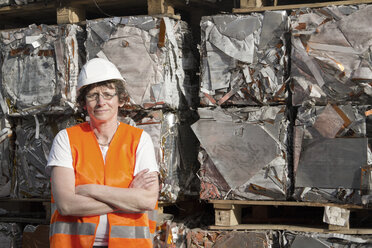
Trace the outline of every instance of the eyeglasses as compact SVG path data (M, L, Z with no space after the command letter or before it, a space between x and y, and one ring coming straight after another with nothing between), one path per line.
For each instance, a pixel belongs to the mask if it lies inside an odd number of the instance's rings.
M96 101L98 100L100 95L102 96L104 100L111 100L115 95L116 97L117 93L113 94L107 93L108 92L105 92L101 93L95 93L87 95L86 94L86 99L89 101Z

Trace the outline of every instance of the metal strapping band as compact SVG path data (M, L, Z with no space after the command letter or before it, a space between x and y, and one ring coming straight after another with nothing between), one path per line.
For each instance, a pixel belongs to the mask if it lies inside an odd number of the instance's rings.
M94 223L85 223L65 222L55 222L50 225L50 231L51 235L56 234L80 235L94 235L95 233L96 224Z
M148 211L148 216L149 220L155 221L156 223L158 216L158 210L151 210L153 211Z
M112 226L111 229L110 237L113 238L119 238L138 239L149 239L151 238L150 234L149 227L145 226Z

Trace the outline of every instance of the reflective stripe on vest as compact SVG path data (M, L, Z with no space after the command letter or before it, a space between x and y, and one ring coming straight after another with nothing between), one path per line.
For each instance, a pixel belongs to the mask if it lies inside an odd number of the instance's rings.
M112 140L106 155L105 162L94 134L90 127L89 123L84 123L67 129L70 143L73 160L73 165L75 170L75 185L90 184L99 184L113 187L128 188L133 178L136 151L142 132L142 130L129 126L123 123L120 124ZM131 247L152 248L151 233L155 222L149 219L149 215L145 212L141 213L128 213L118 214L121 212L107 214L110 232L108 243L111 248ZM51 248L68 247L92 247L95 237L95 232L99 223L99 216L76 217L72 216L61 216L55 206L51 205L54 212L51 219L51 235L50 240Z
M150 239L150 232L149 227L145 226L112 226L111 228L110 237L113 238L120 238L137 239L135 238L144 239Z
M148 212L148 216L149 220L151 220L155 222L157 222L158 215L158 211L156 208L155 210L149 211Z
M59 234L78 235L94 235L95 233L96 224L94 223L86 223L66 222L57 222L50 224L50 233L55 234Z

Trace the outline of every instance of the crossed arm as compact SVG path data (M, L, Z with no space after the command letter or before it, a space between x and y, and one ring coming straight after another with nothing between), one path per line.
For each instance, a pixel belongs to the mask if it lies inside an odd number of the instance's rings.
M90 184L75 186L75 178L74 171L69 168L54 166L51 173L52 185L52 191L58 210L61 215L78 216L88 216L106 214L117 210L121 210L131 212L139 212L154 209L158 197L159 185L157 172L148 172L148 168L138 173L132 182L129 188L120 188L94 184Z

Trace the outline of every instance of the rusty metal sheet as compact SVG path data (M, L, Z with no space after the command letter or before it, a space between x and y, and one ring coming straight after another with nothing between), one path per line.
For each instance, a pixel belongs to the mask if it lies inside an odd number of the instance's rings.
M370 49L369 48L372 43L372 28L370 24L372 20L372 6L368 5L360 5L358 6L332 6L319 9L307 9L295 10L291 16L292 32L291 71L291 90L293 94L292 101L294 105L301 105L307 102L312 102L318 105L323 105L327 103L344 104L351 101L355 103L364 104L371 102L372 98L372 85L369 83L372 77Z
M76 93L77 78L79 67L79 45L80 39L78 39L82 33L82 29L76 25L49 26L43 25L37 26L31 24L28 28L9 30L0 32L0 43L2 59L0 62L1 74L0 81L2 96L6 101L9 108L9 114L14 115L27 115L45 112L62 112L68 109L73 109L75 101Z
M199 154L199 160L201 164L201 170L199 174L201 181L201 199L286 199L290 183L288 176L286 151L287 129L288 123L284 114L285 107L268 107L239 109L199 109L200 120L193 124L192 128L199 140L202 148Z
M188 106L195 106L195 101L197 94L193 88L198 87L193 80L195 74L196 66L194 57L191 51L192 39L191 33L185 22L166 18L157 18L149 16L132 16L128 17L115 17L103 19L87 21L87 36L86 47L88 60L97 57L101 57L106 58L116 65L126 81L126 88L129 92L131 108L138 109L158 108L167 106L176 109Z
M220 15L203 17L201 23L201 85L200 94L202 106L223 105L263 105L284 103L287 96L285 89L285 82L288 76L287 35L289 28L288 18L285 11L268 11L262 14L257 12L249 15Z

